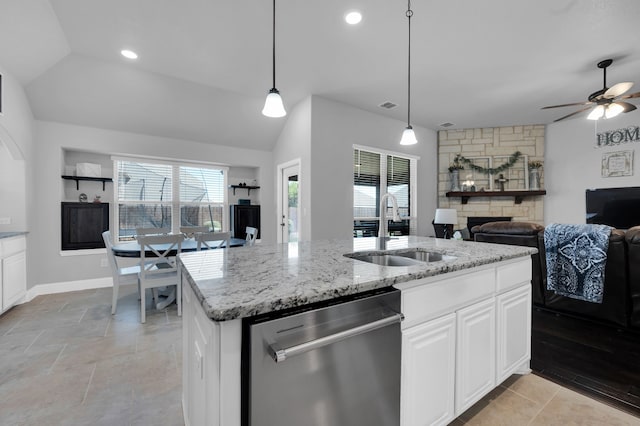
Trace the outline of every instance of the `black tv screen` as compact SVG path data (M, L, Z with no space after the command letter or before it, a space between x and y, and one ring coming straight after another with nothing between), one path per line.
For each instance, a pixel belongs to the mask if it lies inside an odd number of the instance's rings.
M624 188L586 189L586 223L591 224L605 224L620 229L627 229L640 224L640 187L628 187Z

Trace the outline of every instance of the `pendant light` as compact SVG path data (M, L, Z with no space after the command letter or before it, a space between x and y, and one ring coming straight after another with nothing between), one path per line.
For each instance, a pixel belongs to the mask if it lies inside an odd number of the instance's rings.
M275 55L275 0L273 0L273 19L272 57L273 69L272 67L273 84L267 96L262 112L262 114L268 117L277 118L285 116L286 112L279 92L276 87L276 78Z
M407 83L408 91L407 89L408 94L407 99L408 99L407 122L407 126L404 130L400 141L400 145L412 145L418 143L413 129L410 123L410 95L411 91L410 87L411 65L411 19L413 12L411 9L411 4L410 0L408 2L408 8L406 12L406 16L408 19L408 85Z

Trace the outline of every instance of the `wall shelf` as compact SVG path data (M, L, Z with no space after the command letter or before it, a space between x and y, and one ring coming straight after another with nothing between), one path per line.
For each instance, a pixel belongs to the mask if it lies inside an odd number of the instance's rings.
M236 192L236 189L247 189L247 196L251 195L250 194L251 189L258 189L261 187L257 186L248 186L232 185L228 185L230 186L228 187L233 189L233 193L235 196Z
M113 182L112 178L98 177L89 177L77 176L63 175L61 176L63 179L70 180L75 180L76 182L76 189L79 190L79 181L89 181L102 182L103 192L105 189L105 183L108 182Z
M467 204L469 198L478 197L515 197L515 204L521 204L522 200L526 197L546 195L546 190L520 190L518 191L477 191L473 192L465 191L450 191L446 193L446 197L460 197L462 204Z

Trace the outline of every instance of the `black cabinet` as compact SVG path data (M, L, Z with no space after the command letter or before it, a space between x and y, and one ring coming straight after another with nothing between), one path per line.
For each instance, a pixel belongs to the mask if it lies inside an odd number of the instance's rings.
M61 232L61 246L62 250L72 250L85 249L106 248L101 233L109 229L109 203L87 203L63 202L61 205L61 217L62 221Z
M253 227L258 229L258 233L257 238L260 238L260 205L230 205L230 229L234 238L246 238L246 227L248 226Z

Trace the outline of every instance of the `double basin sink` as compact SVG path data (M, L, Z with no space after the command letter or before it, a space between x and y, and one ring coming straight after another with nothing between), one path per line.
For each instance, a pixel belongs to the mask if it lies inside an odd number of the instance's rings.
M403 267L419 265L425 263L444 261L451 261L457 259L457 257L444 254L437 252L429 251L422 249L417 248L399 251L395 251L391 253L384 253L386 252L372 254L360 253L347 253L344 256L357 260L373 264L384 266L403 266Z

